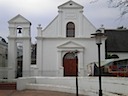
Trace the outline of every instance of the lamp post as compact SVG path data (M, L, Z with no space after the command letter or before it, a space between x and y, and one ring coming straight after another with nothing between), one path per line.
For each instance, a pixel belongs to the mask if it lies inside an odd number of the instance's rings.
M75 54L76 64L76 96L80 96L78 94L78 59L77 55L78 51L77 50L73 52Z
M98 47L98 56L99 70L99 96L102 96L102 91L101 78L101 62L100 57L101 59L100 52L101 54L100 50L100 46L102 43L102 39L104 38L105 40L106 37L104 33L102 33L102 31L98 29L96 32L97 33L90 34L94 36L95 37L91 37L96 39L96 43Z

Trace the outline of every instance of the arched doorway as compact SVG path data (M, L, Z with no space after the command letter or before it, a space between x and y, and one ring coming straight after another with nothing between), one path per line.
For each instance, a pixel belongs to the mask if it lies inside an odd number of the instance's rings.
M63 62L64 72L64 76L74 76L78 75L77 72L78 74L77 70L78 72L78 65L77 67L78 61L78 59L76 55L74 55L76 54L72 52L70 53L66 53L63 58Z

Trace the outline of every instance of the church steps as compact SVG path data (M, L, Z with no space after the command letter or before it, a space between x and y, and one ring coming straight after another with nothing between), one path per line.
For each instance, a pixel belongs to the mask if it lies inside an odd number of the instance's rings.
M27 90L28 89L41 90L45 90L56 91L63 92L72 93L76 93L76 88L68 86L60 85L44 84L36 84L30 83L26 85ZM81 94L85 94L85 91L80 89L79 90L80 95Z

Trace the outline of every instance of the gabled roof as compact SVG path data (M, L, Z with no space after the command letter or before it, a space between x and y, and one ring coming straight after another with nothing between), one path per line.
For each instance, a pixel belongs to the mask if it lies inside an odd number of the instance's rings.
M63 8L61 9L66 8L76 8L83 9L83 6L71 0L57 7L60 9Z
M107 35L106 46L106 51L109 52L128 52L128 29L117 29L113 30L109 29L107 30L105 30L105 34Z
M60 48L76 48L83 49L84 47L82 45L78 44L77 43L72 41L68 41L68 42L62 44L57 47Z
M15 23L19 22L24 23L30 23L30 24L32 23L21 15L19 14L13 18L7 22L10 23Z

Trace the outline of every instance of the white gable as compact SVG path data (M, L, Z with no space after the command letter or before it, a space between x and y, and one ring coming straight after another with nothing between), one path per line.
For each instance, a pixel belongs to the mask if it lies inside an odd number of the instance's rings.
M65 43L58 46L58 48L73 48L81 49L85 48L81 45L77 43L72 41L69 41Z
M75 25L75 37L80 38L90 38L90 34L95 32L96 30L96 28L92 25L94 24L91 24L89 20L84 16L82 12L83 10L83 6L80 5L75 2L70 0L70 1L67 2L63 4L58 7L59 9L59 13L57 17L43 30L42 31L42 37L47 37L45 38L49 37L56 38L60 37L63 38L61 37L65 38L66 36L66 24L69 22L73 22Z
M76 8L79 9L77 8L83 9L83 6L82 6L75 2L71 0L63 4L58 7L59 9L66 8Z
M58 16L56 16L50 24L43 30L42 29L42 33L43 37L57 37L57 33L59 33L57 31L58 27L57 29L58 25Z
M30 24L32 23L21 15L19 14L13 18L7 22L10 23L18 23L16 22L25 23L30 23Z

